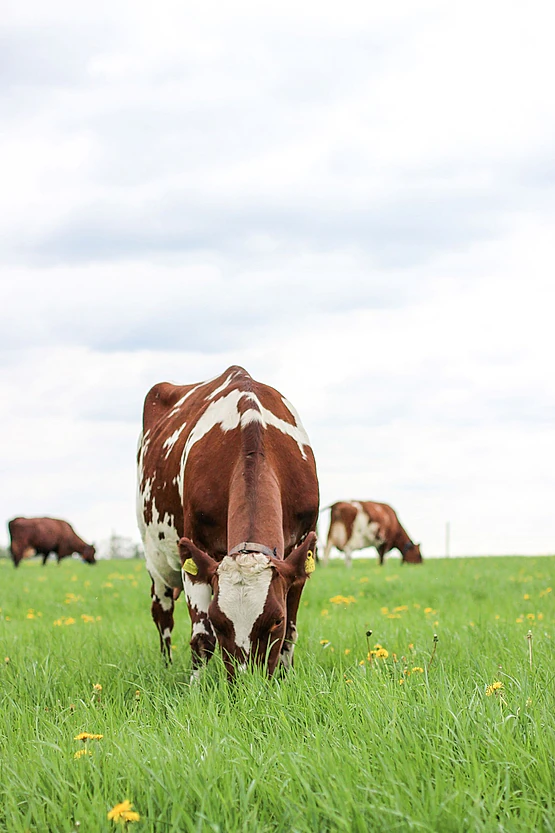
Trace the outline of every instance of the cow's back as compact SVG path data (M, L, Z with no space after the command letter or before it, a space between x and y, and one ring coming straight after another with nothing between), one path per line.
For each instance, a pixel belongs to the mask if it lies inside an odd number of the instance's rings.
M255 381L243 368L231 367L218 378L192 385L179 386L163 383L152 388L145 400L143 431L138 457L138 518L145 549L153 552L168 584L178 582L179 563L177 542L185 534L217 558L226 554L230 484L238 475L238 467L244 467L245 482L253 469L263 480L268 472L281 472L276 487L283 505L284 524L292 529L284 543L286 554L296 542L296 526L315 527L318 501L318 489L313 455L305 432L292 406L274 389Z
M370 522L378 524L381 537L387 540L393 539L397 534L399 526L399 522L396 514L392 507L387 504L369 501L365 501L360 503Z

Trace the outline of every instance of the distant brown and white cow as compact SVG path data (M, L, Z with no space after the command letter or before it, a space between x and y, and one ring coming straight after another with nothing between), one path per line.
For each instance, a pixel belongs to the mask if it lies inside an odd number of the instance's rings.
M254 380L244 369L234 366L210 381L184 386L162 383L152 388L145 399L143 425L138 454L138 521L144 545L147 567L152 579L152 617L159 631L161 650L170 660L174 601L184 587L192 623L191 647L194 678L213 653L218 640L229 677L252 662L265 665L270 676L280 661L285 668L292 665L298 608L305 581L314 567L315 532L319 497L314 457L306 433L293 406L274 389Z
M76 534L70 524L63 520L48 518L28 518L18 517L8 523L10 538L10 549L14 566L18 566L21 560L37 555L43 555L43 565L45 565L49 554L55 553L59 564L61 559L76 553L80 554L84 562L95 564L95 547L88 544Z
M395 548L401 552L403 562L414 563L422 563L420 544L414 544L400 523L395 511L388 504L367 501L335 502L331 507L330 527L322 562L327 565L332 545L344 552L347 566L351 566L351 558L353 551L373 546L378 550L380 564L383 564L385 554Z

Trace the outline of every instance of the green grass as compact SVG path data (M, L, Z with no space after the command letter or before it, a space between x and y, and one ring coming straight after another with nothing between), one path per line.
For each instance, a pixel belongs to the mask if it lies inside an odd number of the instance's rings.
M372 561L357 561L349 572L340 561L316 570L301 601L296 667L287 679L268 681L258 674L247 674L229 688L217 657L198 686L189 687L188 613L181 598L176 608L175 663L168 670L160 660L157 634L150 618L149 582L142 562L110 562L91 567L67 560L59 566L25 562L16 572L9 562L0 563L0 831L104 831L116 828L106 814L116 803L129 798L142 818L128 830L168 832L308 831L555 831L554 783L555 717L553 623L555 558L508 558L428 561L421 567L402 567L394 557L381 569ZM371 629L370 648L379 642L389 653L369 663L366 631ZM75 741L81 731L103 734L102 740ZM486 686L500 680L504 687L487 697ZM329 601L338 594L356 599L348 604ZM93 753L75 760L75 751L85 748ZM531 667L527 629L533 633ZM439 638L432 662L434 632Z

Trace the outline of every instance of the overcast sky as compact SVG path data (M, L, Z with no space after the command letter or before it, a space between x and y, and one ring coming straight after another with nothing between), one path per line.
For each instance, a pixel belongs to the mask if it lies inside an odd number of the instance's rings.
M1 28L0 95L3 129L0 141L1 309L0 346L0 504L2 517L48 515L67 518L85 539L99 541L115 532L138 539L135 518L135 454L144 396L154 382L192 383L219 374L230 364L243 364L255 378L278 388L298 409L316 452L323 505L344 498L390 502L425 556L444 553L446 521L450 521L452 554L549 553L555 552L555 444L554 438L555 204L554 12L550 2L383 3L243 2L94 2L14 0Z

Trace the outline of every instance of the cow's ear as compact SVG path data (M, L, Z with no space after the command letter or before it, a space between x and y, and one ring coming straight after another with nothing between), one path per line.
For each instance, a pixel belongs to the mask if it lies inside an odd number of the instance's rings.
M309 533L304 542L294 549L284 561L274 563L280 574L290 582L297 580L306 580L315 569L316 547L316 541L317 537L315 532Z
M218 567L218 562L205 552L200 549L189 539L184 537L179 542L179 551L183 572L187 573L194 583L202 582L210 585Z

